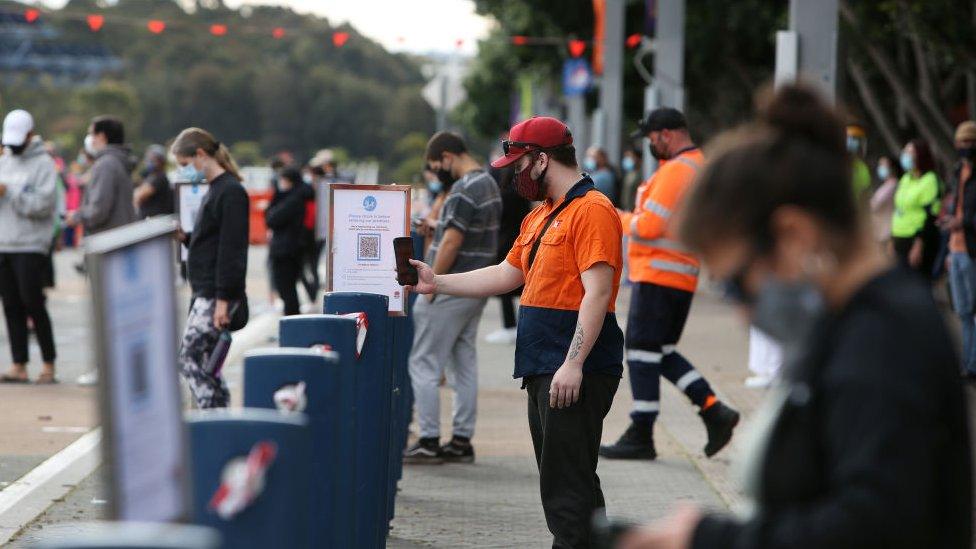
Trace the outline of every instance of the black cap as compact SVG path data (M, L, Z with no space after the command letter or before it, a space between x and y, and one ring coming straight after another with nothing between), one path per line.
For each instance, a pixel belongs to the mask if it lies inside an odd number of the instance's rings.
M676 109L668 107L662 107L652 111L644 118L638 122L638 129L631 134L632 139L642 138L651 132L667 129L671 130L678 129L687 129L687 124L686 119L682 113Z

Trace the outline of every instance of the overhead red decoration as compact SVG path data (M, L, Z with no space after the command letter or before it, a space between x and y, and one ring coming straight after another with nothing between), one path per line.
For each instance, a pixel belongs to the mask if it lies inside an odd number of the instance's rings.
M457 39L455 42L455 46L458 48L460 48L462 47L464 43L464 39Z
M285 35L285 29L281 27L277 27L273 29L272 35L274 39L282 39Z
M158 20L150 20L147 24L148 30L154 34L161 34L165 30L166 26L165 22Z
M635 33L627 37L626 42L626 46L631 49L635 48L640 45L642 38L641 34Z
M582 56L586 49L586 42L582 40L578 40L574 39L569 41L568 46L570 54L574 58L578 58Z
M210 33L215 36L222 36L226 35L227 31L227 26L222 24L212 24L210 27Z
M40 15L40 11L38 9L30 8L25 10L24 14L25 18L28 23L33 23L39 19Z
M103 27L104 23L104 16L95 14L87 15L87 23L90 28L93 32L97 32Z
M398 36L396 39L397 43L402 44L406 42L406 38L403 36Z
M349 32L335 32L332 37L332 41L335 47L340 48L348 41L349 37Z
M513 45L522 46L528 44L528 37L520 35L517 35L512 37L511 41Z

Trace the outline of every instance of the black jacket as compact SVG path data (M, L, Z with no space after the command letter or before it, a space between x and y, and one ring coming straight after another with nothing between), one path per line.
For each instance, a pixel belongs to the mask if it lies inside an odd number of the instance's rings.
M190 238L187 266L188 277L194 296L232 300L244 298L249 238L249 202L248 195L238 179L226 172L211 182L195 222L194 230Z
M315 195L310 186L303 184L290 190L276 192L265 213L266 226L273 231L268 253L273 258L299 257L303 252L306 240L304 221L307 200Z
M976 179L976 166L974 166L967 181L960 182L962 164L958 163L954 168L950 182L950 190L946 213L954 216L958 197L960 183L964 186L964 199L962 221L967 249L970 256L976 258L976 185L973 184Z
M710 515L698 525L693 540L694 549L809 548L969 548L972 528L971 465L966 403L952 343L928 288L901 270L887 272L867 284L841 312L822 322L802 359L787 365L783 378L790 394L773 426L761 464L755 516L745 521Z

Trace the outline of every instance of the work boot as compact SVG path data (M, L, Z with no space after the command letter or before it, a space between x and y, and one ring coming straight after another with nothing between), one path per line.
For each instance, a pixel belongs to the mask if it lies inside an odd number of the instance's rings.
M704 449L705 455L710 458L727 445L731 438L735 427L739 423L740 416L738 412L719 401L699 413L703 420L707 431L708 441Z
M644 422L632 422L615 444L600 446L599 455L605 458L612 459L653 460L657 457L653 439L653 424Z

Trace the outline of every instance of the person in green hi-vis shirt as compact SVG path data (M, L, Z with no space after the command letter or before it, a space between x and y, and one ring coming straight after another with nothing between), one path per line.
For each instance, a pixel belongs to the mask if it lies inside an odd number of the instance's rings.
M895 209L892 220L892 234L895 252L900 261L931 281L933 275L933 267L938 253L939 241L939 233L934 221L941 208L941 184L935 172L935 164L927 143L919 138L907 143L901 154L900 162L905 172L900 181L895 196Z
M872 182L869 169L863 159L866 151L866 134L864 128L858 124L849 124L846 129L847 131L847 149L850 154L852 169L852 177L851 182L855 197L860 202L866 201Z

